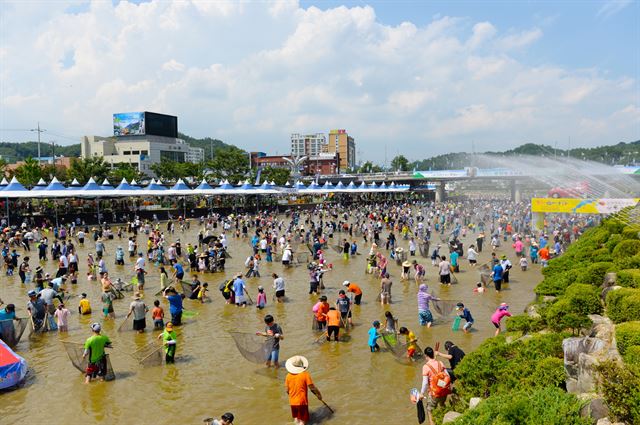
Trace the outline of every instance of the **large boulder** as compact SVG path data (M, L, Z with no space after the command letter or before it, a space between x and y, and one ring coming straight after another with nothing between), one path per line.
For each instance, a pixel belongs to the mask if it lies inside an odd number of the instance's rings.
M453 423L458 417L462 416L462 414L454 411L450 411L445 414L443 419L442 424L451 423Z
M605 402L603 398L596 397L593 398L580 409L580 415L585 418L590 418L594 421L597 421L601 419L609 417L609 409Z
M470 399L469 404L469 409L473 409L478 406L478 405L482 400L482 398L478 397L474 397Z

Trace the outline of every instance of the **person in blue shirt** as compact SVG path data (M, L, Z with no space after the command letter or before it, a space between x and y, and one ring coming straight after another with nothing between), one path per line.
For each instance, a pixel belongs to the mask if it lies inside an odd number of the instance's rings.
M171 321L173 325L180 325L183 309L183 300L181 295L178 295L177 291L173 287L169 287L165 289L164 296L168 301L170 305L169 309L172 319Z
M236 306L241 307L239 306L246 307L247 303L245 296L245 292L246 288L245 284L241 277L242 275L239 273L233 283L233 290L235 294L235 300Z
M357 255L357 250L358 248L357 243L354 239L351 245L350 251L350 255L353 256Z
M450 255L450 261L451 265L453 268L455 273L458 273L459 271L459 264L458 262L459 254L457 251L453 251Z
M458 316L465 320L466 322L464 326L463 325L463 330L465 333L469 333L470 329L472 326L474 322L474 320L471 314L469 309L465 307L463 303L459 302L461 303L457 303L456 308Z
M174 276L175 282L176 284L183 279L184 275L184 271L183 267L180 263L176 262L173 266L174 270Z
M13 304L8 304L4 309L0 310L0 321L16 319L15 309L15 305Z
M369 329L368 334L368 344L371 352L375 352L381 350L377 343L377 339L381 337L378 331L380 327L380 322L376 320L372 324L372 328Z
M504 269L500 263L497 263L493 268L493 270L491 274L494 284L495 288L497 292L500 292L501 288Z
M547 244L547 240L543 237L545 236L541 236L539 240L539 247L540 249L544 248Z

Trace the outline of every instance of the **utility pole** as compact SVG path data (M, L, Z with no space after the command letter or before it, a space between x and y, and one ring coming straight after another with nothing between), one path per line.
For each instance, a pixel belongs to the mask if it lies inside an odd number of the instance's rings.
M41 129L38 121L37 126L37 128L35 129L30 129L30 131L34 132L34 131L38 133L37 150L38 148L38 161L40 164L41 160L40 140L40 134L46 131L45 129Z
M568 140L568 153L567 155L570 160L571 154L571 138L569 135Z

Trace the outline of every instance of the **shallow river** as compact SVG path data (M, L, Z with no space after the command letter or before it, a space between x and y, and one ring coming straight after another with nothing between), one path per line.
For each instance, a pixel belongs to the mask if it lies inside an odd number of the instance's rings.
M368 246L358 237L361 254L346 262L332 248L325 251L334 268L323 276L329 301L333 304L343 281L347 279L359 284L364 290L363 305L354 307L354 324L349 342L313 344L316 335L311 329L311 309L317 298L308 295L308 271L303 265L286 270L278 263L261 263L261 277L246 280L250 295L255 300L258 284L266 287L268 303L264 311L225 305L217 286L227 277L244 269L244 260L251 251L247 240L230 238L231 259L227 261L227 273L203 274L199 279L208 283L213 302L205 305L185 299L185 308L199 313L178 330L179 345L176 365L142 368L129 354L153 340L158 333L147 328L146 334L139 335L130 330L118 333L115 329L127 312L130 299L115 300L116 321L104 321L103 332L112 339L111 360L118 379L84 386L82 374L72 366L59 339L83 342L90 334L88 326L92 321L102 322L99 283L86 281L86 253L94 251L92 240L79 249L80 265L80 282L69 290L74 294L88 293L93 309L93 317L78 317L76 297L67 302L72 314L68 336L50 333L30 338L27 331L15 350L29 363L30 373L26 385L15 391L0 393L0 424L46 423L163 424L199 424L204 417L219 416L226 411L234 412L237 424L292 424L284 386L285 370L277 372L249 362L242 358L227 331L252 332L263 329L263 317L267 313L273 314L285 332L280 354L281 362L296 354L306 355L310 362L310 374L327 402L336 412L325 424L415 423L415 408L409 401L409 390L421 384L421 364L407 366L399 363L389 352L370 353L367 344L367 332L373 320L383 321L385 309L374 300L379 291L379 281L364 272ZM512 248L502 248L514 264L510 285L499 295L492 291L479 295L472 292L479 275L462 259L458 285L442 289L436 281L436 269L428 258L418 258L427 268L427 283L434 294L444 299L465 301L476 321L473 332L469 334L451 331L451 321L437 321L431 329L418 325L415 282L400 282L400 267L390 261L393 301L388 307L404 326L415 332L422 348L450 339L468 353L495 332L488 318L500 302L509 302L513 314L520 313L533 298L533 288L540 279L539 266L535 265L526 272L520 272ZM25 316L27 286L22 286L17 276L0 278L0 299L17 304L19 317ZM113 253L119 243L127 250L124 240L107 241L107 262L112 280L120 276L127 282L134 273L127 257L125 266L114 266ZM274 305L271 272L284 275L289 303ZM159 283L158 271L152 265L147 276L145 303L152 306ZM184 244L197 241L197 227L194 223L189 231L168 237L169 242L179 237ZM485 249L480 255L479 264L488 260L491 252ZM56 264L50 260L43 267L54 275ZM311 410L321 406L314 396L309 393ZM31 265L35 270L37 251L31 250ZM470 237L463 240L465 248L472 242ZM407 240L399 243L407 250ZM168 305L163 304L168 317Z

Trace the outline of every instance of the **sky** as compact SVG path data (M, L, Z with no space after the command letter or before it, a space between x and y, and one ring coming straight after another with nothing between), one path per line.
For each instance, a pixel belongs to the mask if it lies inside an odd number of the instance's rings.
M35 140L37 122L46 130L41 140L65 144L77 143L84 134L111 135L113 112L150 111L178 115L179 131L194 137L213 137L246 149L282 155L290 150L290 133L327 133L332 129L344 129L355 138L358 162L368 160L382 164L400 153L413 161L448 152L504 150L529 142L568 147L605 145L640 140L640 2L632 0L602 1L312 1L24 1L0 1L0 141Z

